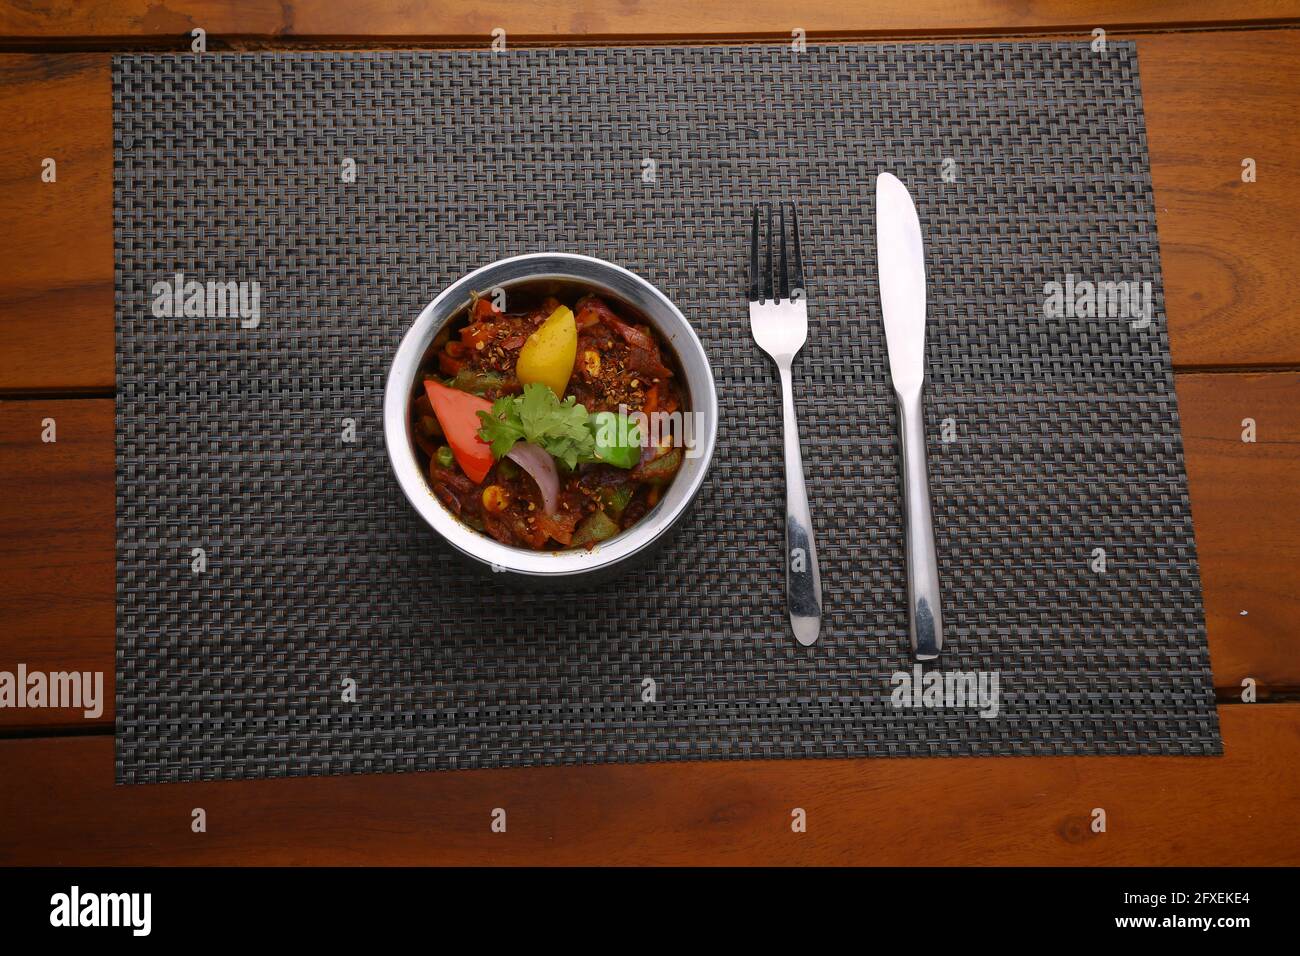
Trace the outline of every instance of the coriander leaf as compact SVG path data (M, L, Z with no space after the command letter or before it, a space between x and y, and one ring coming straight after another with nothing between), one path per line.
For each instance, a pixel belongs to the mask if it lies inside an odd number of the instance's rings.
M478 413L483 424L478 433L481 439L490 444L493 457L498 460L508 454L516 442L524 437L525 433L520 421L514 397L508 396L497 400L493 405L491 411Z
M552 410L558 408L560 403L548 386L538 383L531 383L524 386L522 394L517 400L518 415L526 434L530 436L539 434L545 430L547 420Z
M504 397L494 404L491 414L479 413L484 423L479 436L491 444L494 457L499 458L507 454L516 441L523 439L542 448L573 470L580 461L594 460L595 441L586 409L571 396L561 402L547 385L531 383L524 387L523 395Z

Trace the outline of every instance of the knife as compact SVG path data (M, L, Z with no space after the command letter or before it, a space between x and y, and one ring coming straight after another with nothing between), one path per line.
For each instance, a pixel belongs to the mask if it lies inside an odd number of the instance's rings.
M922 406L926 304L925 273L921 228L912 198L901 181L889 173L880 173L876 185L876 229L878 276L891 380L899 411L903 487L905 498L905 539L910 645L916 660L937 659L943 644L938 571L931 510Z

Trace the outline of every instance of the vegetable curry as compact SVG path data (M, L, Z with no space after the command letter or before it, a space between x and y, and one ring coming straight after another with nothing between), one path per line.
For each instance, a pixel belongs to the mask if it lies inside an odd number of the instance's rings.
M475 296L458 331L453 323L437 337L423 373L424 389L412 399L412 434L424 460L433 493L465 524L505 544L534 550L589 549L637 523L653 508L682 465L682 450L671 429L653 429L643 437L645 418L685 411L671 357L652 328L616 311L605 299L586 293L567 305L554 295L532 297L522 312L501 311L490 298Z

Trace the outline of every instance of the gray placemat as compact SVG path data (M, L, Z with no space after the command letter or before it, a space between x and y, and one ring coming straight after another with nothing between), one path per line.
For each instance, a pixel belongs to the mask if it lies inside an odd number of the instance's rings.
M132 782L612 761L879 755L1206 754L1220 750L1163 304L1136 56L1131 44L1019 44L591 49L382 54L127 56L114 59L117 300L118 780ZM651 564L600 590L527 594L469 570L418 521L389 474L380 426L386 368L403 331L441 287L497 257L547 249L597 254L641 273L672 297L697 328L714 366L722 406L719 452L693 518ZM898 706L896 673L909 673L895 427L874 271L873 177L888 168L912 188L925 230L929 277L927 426L948 645L942 668L998 678L999 708ZM825 624L819 644L804 650L789 636L783 607L780 421L776 374L749 338L744 290L751 203L788 196L801 205L812 334L795 367L806 467L825 585ZM1151 322L1047 316L1048 282L1150 281L1155 308ZM260 282L258 324L209 315L167 316L154 299L178 271L188 280Z

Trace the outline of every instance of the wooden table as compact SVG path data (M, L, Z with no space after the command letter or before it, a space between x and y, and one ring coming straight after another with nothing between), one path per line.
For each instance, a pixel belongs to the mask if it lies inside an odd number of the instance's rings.
M3 0L0 5L0 449L0 670L103 670L110 704L95 721L68 710L0 709L0 862L33 864L210 863L454 863L1300 864L1300 531L1297 478L1300 461L1300 120L1300 0L1109 0L1092 4L1006 0L817 0L799 5L767 0L708 5L689 0L562 3L447 0L421 15L412 3L98 0L81 4ZM130 787L114 787L111 690L114 666L113 289L110 57L113 50L188 50L192 27L205 28L209 50L478 46L499 26L515 44L752 40L787 42L796 27L819 39L1049 36L1086 42L1095 26L1138 44L1162 251L1166 299L1225 754L1222 758L987 758L747 762L525 769ZM508 834L489 832L494 807L509 808ZM793 807L808 811L808 833L791 833ZM191 810L206 809L207 833L191 832ZM1096 806L1107 812L1106 833L1089 827ZM57 443L41 441L46 418L57 422ZM41 181L46 157L56 160L56 182ZM1256 160L1257 182L1242 182L1246 158ZM1241 702L1246 679L1255 682L1258 702ZM1256 421L1257 441L1241 440L1246 418Z

